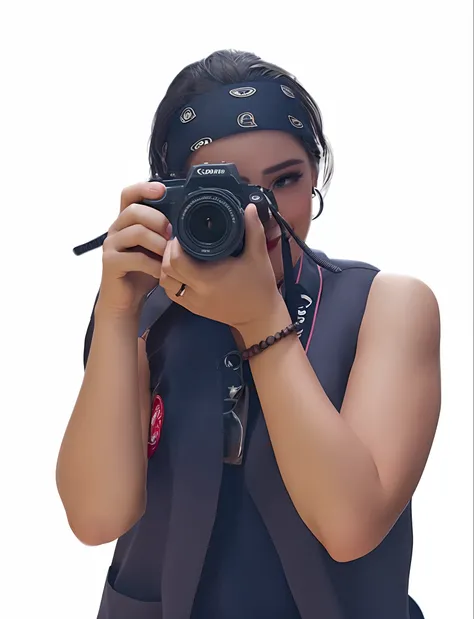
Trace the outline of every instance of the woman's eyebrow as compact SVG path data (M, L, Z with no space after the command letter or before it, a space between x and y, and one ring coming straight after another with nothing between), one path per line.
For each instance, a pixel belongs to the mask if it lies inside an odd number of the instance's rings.
M292 158L294 159L289 159L269 167L263 170L261 174L266 175L271 174L277 172L293 165L303 164L305 162L301 159ZM250 180L247 177L240 175L241 180L250 184ZM220 163L228 163L223 161Z
M266 175L274 173L284 169L290 166L304 163L304 161L300 159L290 159L274 165L263 170L262 173Z
M263 170L262 173L264 175L268 175L277 172L293 165L302 164L305 162L300 159L292 158L294 159L289 159L282 162L274 165ZM241 179L250 184L250 180L247 177L241 176Z

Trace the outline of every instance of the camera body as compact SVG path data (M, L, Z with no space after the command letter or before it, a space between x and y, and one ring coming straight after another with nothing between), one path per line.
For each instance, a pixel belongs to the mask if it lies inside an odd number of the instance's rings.
M186 253L200 261L215 261L231 256L236 257L242 253L245 243L245 228L244 211L247 205L252 203L256 205L260 220L264 223L270 219L271 213L268 206L278 207L272 192L257 185L251 185L242 181L235 165L230 163L206 164L192 166L185 179L177 179L162 181L166 188L165 196L159 200L144 200L140 203L156 209L165 215L173 227L173 233Z

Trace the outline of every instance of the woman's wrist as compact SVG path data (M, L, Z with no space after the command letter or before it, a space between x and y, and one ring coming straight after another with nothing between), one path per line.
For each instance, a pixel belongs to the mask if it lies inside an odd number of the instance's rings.
M283 299L280 296L278 303L272 312L237 328L241 335L246 349L265 340L268 336L272 336L289 326L293 322Z
M118 310L107 305L99 298L94 309L94 319L96 325L103 323L119 325L125 328L133 328L138 331L138 327L140 318L140 311L136 309L124 310Z

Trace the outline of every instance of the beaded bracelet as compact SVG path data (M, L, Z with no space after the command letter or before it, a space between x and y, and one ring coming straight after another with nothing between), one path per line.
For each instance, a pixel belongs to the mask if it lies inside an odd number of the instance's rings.
M296 332L301 323L297 321L292 324L286 327L272 336L268 336L265 340L263 340L258 344L253 345L242 352L242 359L245 361L259 354L277 342L291 334L291 333Z

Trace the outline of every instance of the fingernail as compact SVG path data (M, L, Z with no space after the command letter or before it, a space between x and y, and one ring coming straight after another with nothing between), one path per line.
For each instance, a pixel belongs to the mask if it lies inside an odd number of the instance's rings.
M172 225L170 224L169 223L166 229L166 234L168 239L170 239L172 235Z

